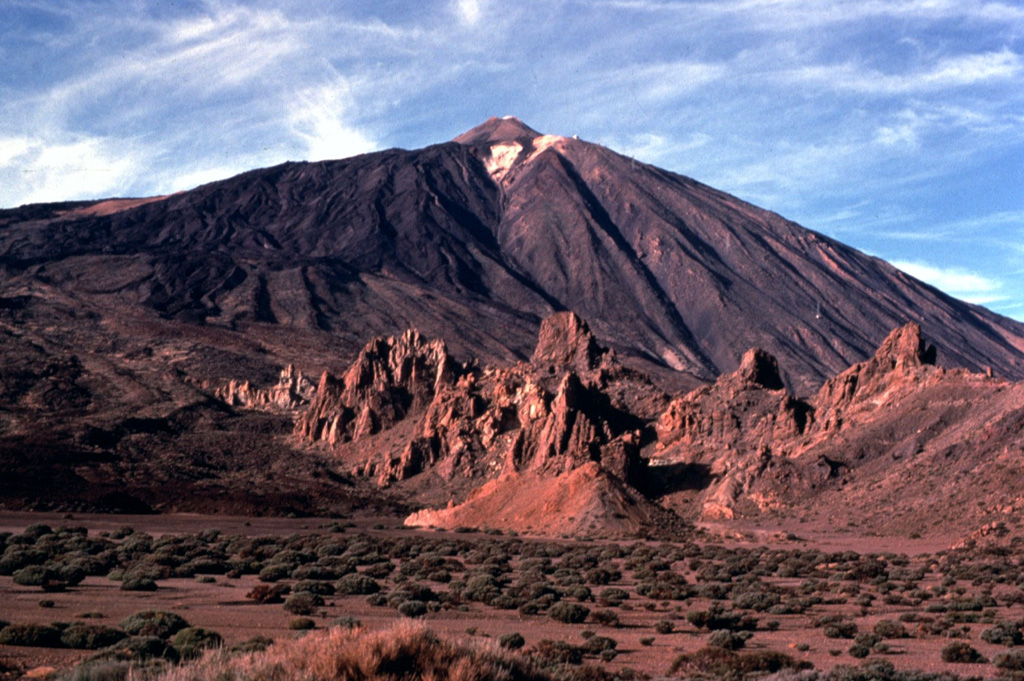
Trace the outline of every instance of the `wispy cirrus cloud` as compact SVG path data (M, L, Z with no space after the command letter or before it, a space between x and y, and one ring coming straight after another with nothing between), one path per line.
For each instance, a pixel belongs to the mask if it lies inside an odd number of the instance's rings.
M890 263L899 269L956 297L969 302L982 305L1005 300L1006 296L1002 291L1002 283L995 279L958 267L940 267L917 261L894 260Z
M790 74L794 82L819 85L831 89L852 91L866 94L891 95L941 91L946 89L972 86L997 81L1007 81L1019 76L1024 68L1024 60L1020 55L1005 48L997 52L957 55L942 58L922 69L892 73L888 73L848 63L833 65L809 65L796 69Z

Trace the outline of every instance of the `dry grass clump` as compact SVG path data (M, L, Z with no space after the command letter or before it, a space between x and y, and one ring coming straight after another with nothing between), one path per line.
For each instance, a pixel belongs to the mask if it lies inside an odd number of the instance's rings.
M399 681L403 680L446 681L482 681L496 679L511 681L550 681L550 677L539 670L526 658L493 645L456 643L441 638L418 623L403 621L384 631L336 628L307 635L300 639L278 642L264 651L234 657L224 652L211 652L195 663L170 670L160 677L161 681L289 681L329 679L333 681Z

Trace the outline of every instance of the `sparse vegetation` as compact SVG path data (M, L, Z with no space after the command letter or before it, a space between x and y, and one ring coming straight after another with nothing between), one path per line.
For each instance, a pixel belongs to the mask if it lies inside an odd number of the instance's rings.
M935 557L863 556L853 552L829 553L799 548L758 548L684 544L584 544L525 541L504 534L375 536L358 532L297 534L285 537L235 537L219 533L151 536L129 530L98 539L56 531L37 541L12 536L0 558L10 584L29 589L54 576L72 591L59 599L58 613L81 583L81 573L120 580L135 574L156 580L225 575L215 583L229 590L234 579L245 589L228 598L243 598L261 612L279 612L281 630L361 630L349 606L390 608L395 618L448 618L461 611L492 613L501 621L543 619L548 627L566 626L564 638L526 642L522 634L481 631L484 627L465 628L474 638L508 650L526 649L538 666L572 670L566 678L611 678L596 670L612 659L636 660L640 649L663 656L694 635L707 647L682 658L677 669L687 674L763 675L777 666L781 676L809 673L771 656L772 638L750 648L754 630L795 632L816 626L825 636L850 642L821 650L795 638L792 649L837 664L859 658L877 672L881 661L902 659L903 639L911 636L933 645L936 656L953 665L983 660L970 638L1012 648L993 662L1008 673L1023 665L1017 650L1024 627L1016 596L1024 576L1005 558L953 552ZM0 633L11 645L74 648L98 651L88 673L123 679L129 664L194 658L223 644L216 634L174 612L147 609L110 625L84 621L104 617L97 611L82 612L74 623L0 625ZM267 648L267 639L227 647L213 656L244 655ZM621 645L607 634L610 627L642 628L633 646ZM819 681L846 681L845 671L818 675ZM61 552L77 543L92 550ZM47 542L65 541L58 551ZM586 621L590 628L568 629ZM655 635L668 637L658 646Z

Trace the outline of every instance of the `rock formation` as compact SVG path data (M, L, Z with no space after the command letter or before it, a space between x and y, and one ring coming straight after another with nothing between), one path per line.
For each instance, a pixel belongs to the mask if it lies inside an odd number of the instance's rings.
M250 409L277 410L288 412L294 412L308 404L317 387L290 363L282 370L277 384L268 388L254 387L250 381L231 380L225 385L214 390L214 396L221 401L230 406Z
M727 519L734 515L736 502L748 493L774 459L784 457L813 420L813 407L785 392L775 359L760 349L753 349L745 353L737 370L721 377L712 385L703 387L673 401L657 421L658 446L652 460L668 471L674 468L681 472L660 481L669 488L679 484L692 487L694 479L708 481L702 502L701 516Z
M871 401L878 407L886 401L886 392L893 387L907 389L906 383L921 375L920 367L935 365L937 350L924 342L919 324L909 323L892 331L869 360L855 365L826 381L814 399L821 431L832 431L842 427L844 411Z
M538 340L530 361L535 367L569 367L582 372L591 371L597 367L606 351L599 347L587 323L573 312L561 312L549 316L542 322L538 336Z
M325 372L307 409L297 420L295 433L308 443L323 442L351 465L352 471L386 486L424 476L440 478L454 495L471 480L477 485L489 480L487 490L532 480L531 487L571 478L579 490L587 478L603 490L583 506L591 508L595 499L607 499L606 520L616 513L615 502L635 507L639 493L630 486L640 480L644 463L640 453L644 421L615 404L603 388L621 375L610 352L600 347L585 322L572 312L557 313L543 322L532 362L499 369L482 369L474 364L455 365L441 342L424 340L418 332L370 341L340 381ZM458 516L462 524L471 509L480 506L480 492L473 492L474 504L453 515L431 516L433 525ZM588 522L601 524L603 515L591 509ZM629 502L618 490L631 489Z
M403 419L411 412L421 410L430 404L441 388L455 379L456 367L443 341L426 341L417 331L411 330L398 337L376 338L363 348L355 362L340 381L325 371L322 375L309 407L296 423L296 433L308 442L325 441L331 446L344 441L355 441L389 428Z

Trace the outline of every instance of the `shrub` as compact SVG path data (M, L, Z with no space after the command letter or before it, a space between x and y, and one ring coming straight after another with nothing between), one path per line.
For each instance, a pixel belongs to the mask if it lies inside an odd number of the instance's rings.
M314 613L316 609L324 605L324 600L320 595L307 592L299 592L293 594L286 599L284 603L283 608L288 612L295 615L310 615Z
M503 635L499 638L499 645L503 648L511 650L517 650L523 648L525 644L525 640L523 636L517 632L514 632Z
M640 645L646 647L652 646L655 640L655 637L640 637L639 640Z
M116 628L99 625L93 625L81 623L73 623L61 632L61 642L66 648L95 650L113 645L126 637L125 632Z
M316 580L303 580L294 584L293 588L294 592L307 592L322 596L330 596L335 594L336 590L334 586L328 582Z
M981 639L992 644L1003 645L1010 647L1024 643L1024 638L1018 624L1003 623L984 630L981 635Z
M708 645L729 650L738 650L744 647L746 643L752 636L751 632L746 631L742 632L735 632L727 630L719 630L712 633L708 640Z
M267 604L282 603L285 596L289 594L291 590L290 586L286 584L257 584L246 594L246 598L253 600L261 604Z
M467 580L466 585L462 592L462 597L467 600L485 603L489 603L495 598L501 595L501 587L493 575L487 574L478 574L471 577Z
M174 613L162 611L141 611L130 616L120 622L121 628L128 634L132 636L153 636L164 639L168 638L183 629L190 626L184 618Z
M330 626L334 627L338 627L346 629L355 629L361 627L362 625L361 621L357 618L349 615L350 616L343 616L336 618L332 621Z
M126 573L122 579L120 589L127 591L156 591L158 587L154 579L148 575L130 574Z
M823 633L826 638L835 638L852 639L857 633L858 629L857 624L851 621L844 620L829 623L824 626Z
M39 565L29 565L14 572L12 576L14 583L24 586L37 586L42 587L45 583L57 581L58 577L58 572L49 566Z
M856 635L855 639L855 643L870 648L878 644L882 640L880 636L871 632L861 632Z
M584 622L590 613L589 609L577 603L559 602L553 605L549 610L549 614L552 619L560 622L572 624L580 623Z
M365 575L358 573L351 573L340 578L335 584L336 593L339 595L367 595L376 593L380 591L380 584L373 579Z
M1013 650L997 655L994 659L995 666L1001 669L1009 671L1024 671L1024 650Z
M264 636L256 636L248 640L234 645L229 648L229 652L236 654L241 654L257 652L261 652L265 650L274 643L274 639Z
M298 580L311 580L318 581L333 580L339 578L342 574L336 569L322 565L312 564L314 565L304 565L297 567L291 574L292 578Z
M591 591L588 587L580 585L575 585L566 589L565 595L580 602L588 601L594 599Z
M545 666L560 665L578 665L582 663L584 652L582 648L563 641L555 641L543 639L534 646L532 650L533 655Z
M595 635L588 638L582 647L588 654L599 654L604 650L617 648L617 641L609 637L599 636Z
M654 624L654 628L657 633L665 635L673 633L675 628L674 623L668 620L660 620Z
M431 589L424 585L412 582L403 583L387 595L387 604L392 607L397 608L402 602L410 600L422 601L424 603L438 600L437 594Z
M594 610L591 616L594 622L605 626L614 627L620 626L619 616L613 610Z
M894 639L907 637L907 632L905 626L898 622L890 620L881 620L874 626L874 633L884 639Z
M739 594L734 598L732 603L734 608L752 610L763 612L780 603L781 599L779 595L771 592L752 591Z
M685 672L687 676L704 674L719 678L741 678L756 673L760 675L777 672L783 669L800 669L807 668L806 664L797 662L791 657L782 653L771 651L761 651L742 654L716 647L705 647L692 653L680 655L672 664L669 673L674 674Z
M178 651L161 638L154 636L139 636L124 639L99 653L94 659L106 659L137 663L157 659L173 662L179 661Z
M605 603L616 605L629 598L629 594L623 589L615 587L610 587L601 590L598 595L599 600Z
M270 583L277 582L290 576L291 572L288 565L274 564L262 568L258 574L258 580Z
M306 617L296 617L289 621L288 628L291 630L296 630L301 631L314 629L316 625L313 619Z
M858 643L856 643L848 649L848 653L855 658L865 658L870 654L871 650L869 647Z
M956 641L944 647L941 652L941 658L944 662L953 663L978 663L983 662L986 660L977 650L967 643L962 641Z
M182 659L194 659L200 656L206 649L220 647L223 643L223 639L217 632L199 627L187 627L177 632L171 640L171 644L178 652Z
M61 633L59 629L53 626L37 624L9 624L0 631L0 644L15 646L40 647L55 648L61 646Z
M758 619L738 613L724 610L720 605L715 604L706 611L692 611L687 614L686 619L696 627L711 630L727 629L734 630L751 630L756 629Z
M414 618L421 617L427 613L427 605L422 601L411 599L400 603L397 609L399 613L405 617Z

